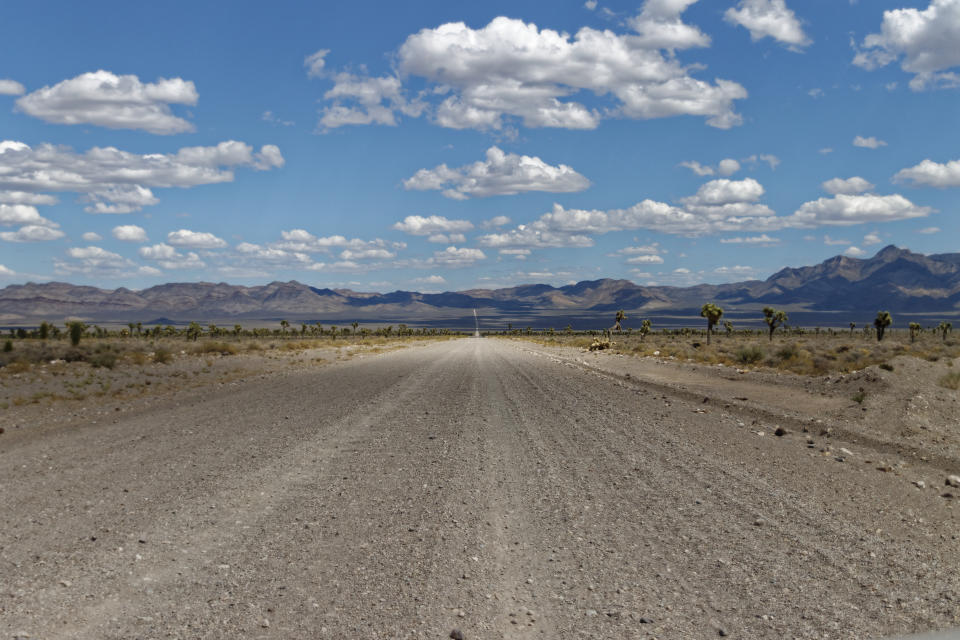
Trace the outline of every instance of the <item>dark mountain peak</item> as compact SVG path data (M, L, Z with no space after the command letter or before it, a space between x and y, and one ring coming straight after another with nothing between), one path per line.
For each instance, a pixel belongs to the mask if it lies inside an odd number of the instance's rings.
M914 255L907 249L901 249L892 244L880 250L873 258L875 260L879 260L887 262L895 260L905 256Z

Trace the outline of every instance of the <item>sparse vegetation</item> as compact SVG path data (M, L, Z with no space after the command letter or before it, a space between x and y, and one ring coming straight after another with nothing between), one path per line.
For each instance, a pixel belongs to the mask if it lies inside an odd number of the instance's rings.
M941 321L937 327L937 331L941 333L942 339L946 343L947 336L952 330L952 322Z
M644 338L649 334L652 329L652 322L648 319L643 319L641 325L639 332L641 337L640 336L640 341L643 342Z
M922 327L919 323L915 322L910 322L908 326L909 330L910 339L911 343L915 341L918 334L922 332Z
M219 341L209 341L200 343L193 348L193 353L200 354L234 355L238 352L238 348L235 344Z
M769 335L769 341L773 341L773 336L776 328L784 324L788 321L788 316L784 311L775 309L771 307L766 307L763 309L764 319L765 323L768 325Z
M740 347L736 352L736 359L739 364L755 364L763 360L765 356L763 349L756 345Z
M616 312L615 317L615 329L618 333L622 331L621 324L626 317L624 310L621 309Z
M878 311L877 316L874 321L874 326L876 330L877 339L878 343L882 341L886 328L892 324L892 317L888 311Z
M85 331L86 327L84 323L77 321L75 321L68 324L69 333L71 345L75 347L78 346Z
M960 372L951 372L939 379L938 384L944 388L954 390L960 390Z
M711 344L711 336L713 331L713 327L719 322L724 312L722 308L712 303L707 303L703 305L700 316L707 319L707 344Z

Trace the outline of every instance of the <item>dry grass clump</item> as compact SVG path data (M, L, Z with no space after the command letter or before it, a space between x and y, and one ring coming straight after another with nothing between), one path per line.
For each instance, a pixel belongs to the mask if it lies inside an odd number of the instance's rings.
M237 354L239 350L235 344L219 341L209 341L207 342L200 342L193 347L192 352L199 355L206 354L233 355Z
M294 340L285 342L281 345L280 349L284 351L293 351L297 352L320 347L321 343L315 340L302 340L298 341Z
M755 364L761 361L765 358L765 353L762 348L756 345L740 347L736 352L736 360L741 364Z
M939 379L938 384L942 387L953 390L960 390L960 372L951 372Z

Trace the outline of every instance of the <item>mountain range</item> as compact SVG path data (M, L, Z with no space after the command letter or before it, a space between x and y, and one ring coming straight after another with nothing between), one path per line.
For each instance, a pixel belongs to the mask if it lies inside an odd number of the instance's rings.
M889 245L867 260L838 255L814 266L782 269L765 280L687 287L641 286L626 280L601 279L557 287L544 284L531 284L499 289L479 289L439 293L396 291L389 293L366 293L343 289L316 288L294 281L247 287L222 283L167 283L138 291L122 288L112 290L54 282L12 285L0 290L0 324L12 326L34 324L42 320L59 322L72 317L99 323L175 324L189 321L267 323L284 319L294 322L402 322L425 325L472 326L474 308L486 322L511 322L518 325L561 326L572 323L579 328L603 326L616 309L625 309L630 317L654 317L662 324L697 316L702 303L709 301L723 305L729 317L754 317L762 306L772 305L813 322L842 325L882 309L913 316L950 317L960 314L960 253L923 255Z

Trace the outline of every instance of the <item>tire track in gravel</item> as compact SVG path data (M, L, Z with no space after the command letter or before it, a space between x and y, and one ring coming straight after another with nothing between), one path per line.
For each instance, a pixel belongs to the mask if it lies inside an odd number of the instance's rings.
M783 599L804 599L818 625L839 617L846 607L858 611L874 608L877 623L890 624L891 615L879 606L881 587L864 579L864 558L878 556L896 568L883 572L887 575L910 575L917 557L884 547L882 540L833 516L797 491L798 487L780 486L776 478L738 468L730 459L710 453L701 437L691 438L690 425L675 424L675 418L657 424L637 418L636 410L653 413L633 384L609 384L609 375L596 376L608 381L604 400L586 391L591 372L553 362L554 375L546 375L549 363L534 370L522 360L517 373L534 392L516 389L517 395L550 397L559 400L558 415L561 426L549 432L548 451L561 451L561 473L577 477L573 485L586 487L607 481L606 487L572 496L572 505L590 505L615 496L630 503L632 495L618 494L616 477L605 470L633 468L642 498L634 508L626 508L602 535L614 548L627 548L629 539L646 539L645 545L671 548L670 534L679 533L681 549L673 549L673 558L696 557L698 548L718 549L719 566L712 566L707 557L681 573L696 576L692 583L673 577L683 593L700 593L710 606L693 612L691 619L701 618L703 627L687 633L702 633L704 627L721 627L723 611L736 610L747 600L760 610L765 606L779 609ZM729 574L737 569L733 557L769 576L772 587L761 594L743 592ZM812 638L821 630L800 620L790 627L770 624L750 629L751 637L794 633L803 625ZM811 566L815 567L819 584L812 598L796 593L795 577ZM652 503L660 508L655 532L634 517ZM691 523L691 516L704 509L684 505L702 505L708 501L719 504L722 519L699 517ZM588 439L579 436L580 418L563 419L584 414L585 404L595 417ZM695 414L685 421L706 434L717 427L705 416ZM707 574L713 583L728 583L729 595L722 588L708 594L696 586ZM956 591L957 580L941 575L939 587ZM936 616L912 620L913 627L938 624ZM693 411L686 402L674 400L677 409ZM752 542L729 548L729 538ZM686 433L668 434L671 427L682 427ZM832 591L831 584L842 584L846 589ZM564 465L565 460L578 460L576 465ZM862 628L849 637L862 637ZM665 495L675 504L663 504Z
M61 456L58 471L69 477L73 493L97 495L99 489L143 495L145 502L127 507L99 502L96 517L73 517L69 528L97 532L95 550L77 552L78 537L50 537L41 529L65 510L62 502L41 511L21 538L37 536L45 556L64 556L52 566L40 561L40 583L51 585L38 599L58 602L57 617L68 621L65 637L88 637L96 627L98 637L113 637L101 626L122 611L127 619L140 619L148 626L167 623L161 614L136 616L134 602L156 601L162 585L174 579L176 590L191 572L206 572L206 578L218 581L216 564L203 556L215 547L240 547L243 539L274 506L282 492L296 487L318 459L332 455L379 418L377 414L426 384L438 362L410 375L409 367L391 368L388 358L383 367L364 367L363 375L370 375L372 402L366 402L368 392L350 395L351 380L330 380L327 370L292 383L288 380L221 397L224 404L183 406L162 413L165 433L159 435L169 464L151 461L158 453L144 443L143 431L152 435L157 421L152 411L133 421L104 426L102 430L84 429L67 437L68 442L50 448L45 440L36 444L50 458L54 451L76 450L82 459L70 462L71 456ZM284 418L310 416L310 406L318 399L310 388L317 376L330 388L335 420L317 423ZM95 465L102 446L104 459L111 460L128 453L129 460L100 468L95 478L85 478L84 468ZM242 421L234 421L226 404L235 404L239 395L253 405L241 407ZM150 483L168 483L168 494L150 496ZM160 545L154 561L137 539ZM8 585L17 589L39 581L36 574ZM28 502L37 489L27 486L19 503ZM80 608L70 594L87 592ZM31 561L22 557L8 561L23 565ZM362 363L344 363L342 373ZM257 405L258 395L273 402ZM144 479L130 469L147 471ZM233 427L243 427L243 440ZM79 566L63 567L79 558ZM123 536L117 529L136 531ZM106 597L89 597L100 590ZM69 592L57 582L70 583Z

